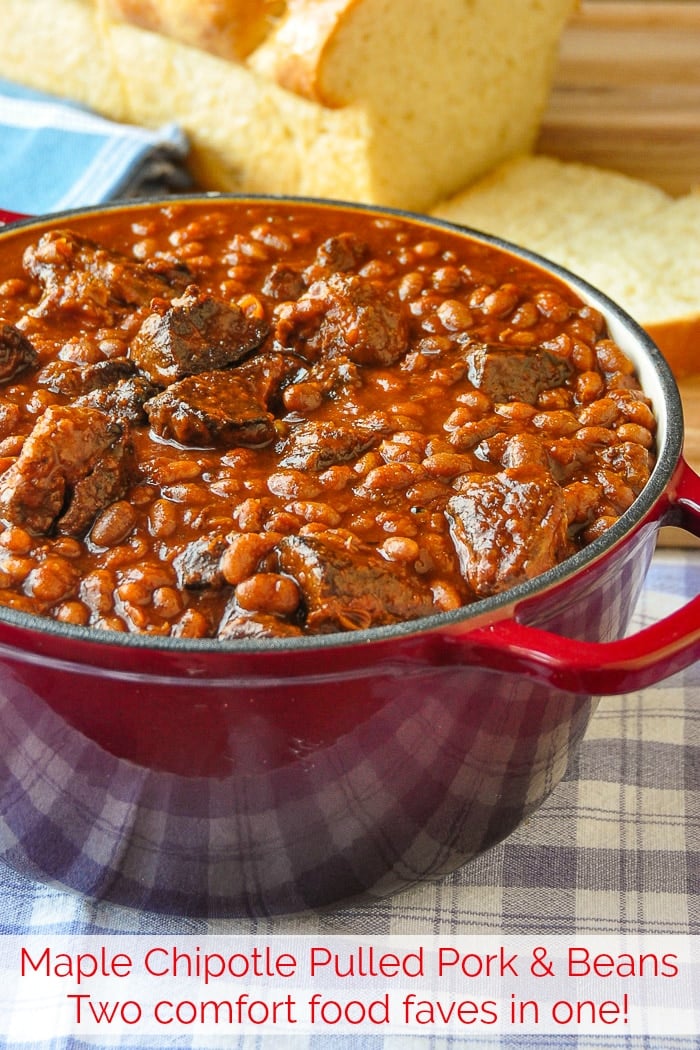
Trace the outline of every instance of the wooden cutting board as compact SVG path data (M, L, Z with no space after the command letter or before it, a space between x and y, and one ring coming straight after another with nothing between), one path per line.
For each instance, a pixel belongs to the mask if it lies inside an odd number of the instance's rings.
M700 2L685 0L584 0L563 35L555 80L537 147L540 152L613 169L652 182L675 196L700 186ZM686 429L685 448L686 459L700 472L700 344L698 348L698 376L680 383ZM695 543L683 535L673 534L672 542Z

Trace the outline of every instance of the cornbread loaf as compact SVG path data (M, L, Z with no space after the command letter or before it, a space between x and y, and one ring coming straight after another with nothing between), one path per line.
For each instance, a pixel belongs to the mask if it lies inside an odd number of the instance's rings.
M177 120L191 140L193 174L203 188L251 192L291 193L426 209L507 158L532 147L550 88L560 34L577 0L439 0L411 5L400 0L289 0L281 15L274 6L250 5L262 19L263 42L248 52L250 41L226 44L233 58L212 54L201 15L230 5L169 0L139 4L108 0L2 0L4 46L0 50L0 75L80 102L113 119L150 126ZM126 22L129 8L143 11L142 22L163 28L159 32ZM192 33L188 44L173 37L177 8L182 9L180 36ZM231 2L229 17L246 5ZM254 37L262 22L253 19Z
M198 47L234 61L242 60L261 44L271 30L275 20L283 14L287 5L283 0L99 0L108 17L128 22Z
M645 328L662 351L679 379L700 370L700 190L675 199L645 181L593 166L536 155L510 159L481 180L432 209L435 216L503 237L541 254L575 272L615 300Z

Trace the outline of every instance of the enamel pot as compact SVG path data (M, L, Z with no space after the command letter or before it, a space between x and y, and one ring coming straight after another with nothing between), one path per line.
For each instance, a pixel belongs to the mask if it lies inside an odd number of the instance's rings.
M691 664L700 654L700 597L634 636L624 636L662 526L671 524L700 536L700 480L682 457L683 425L680 395L664 358L640 328L602 294L548 262L478 233L462 231L547 267L605 315L611 335L634 362L658 420L658 459L649 483L625 515L589 547L530 582L466 608L395 626L321 637L229 642L159 638L94 631L0 610L0 858L24 874L96 898L137 908L193 915L253 916L295 912L380 897L451 872L508 835L543 803L565 773L601 696L640 690ZM57 220L34 221L38 232Z

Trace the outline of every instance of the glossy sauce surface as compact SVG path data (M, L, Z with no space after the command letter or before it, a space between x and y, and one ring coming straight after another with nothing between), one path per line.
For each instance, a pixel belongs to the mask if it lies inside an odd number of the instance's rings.
M100 629L202 637L259 637L342 631L391 623L465 605L537 575L596 538L628 508L648 480L654 453L654 418L628 359L608 336L601 316L552 276L512 255L441 228L322 206L186 201L77 218L56 232L18 231L0 244L0 604Z

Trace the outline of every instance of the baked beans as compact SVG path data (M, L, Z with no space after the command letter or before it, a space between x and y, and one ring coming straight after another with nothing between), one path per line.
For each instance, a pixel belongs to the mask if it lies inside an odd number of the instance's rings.
M602 316L552 275L493 246L395 217L300 203L177 201L77 217L61 228L7 232L0 248L0 605L97 629L186 637L259 638L345 631L391 623L455 608L503 591L550 568L601 535L633 502L649 478L655 455L655 418L630 361L607 333Z

